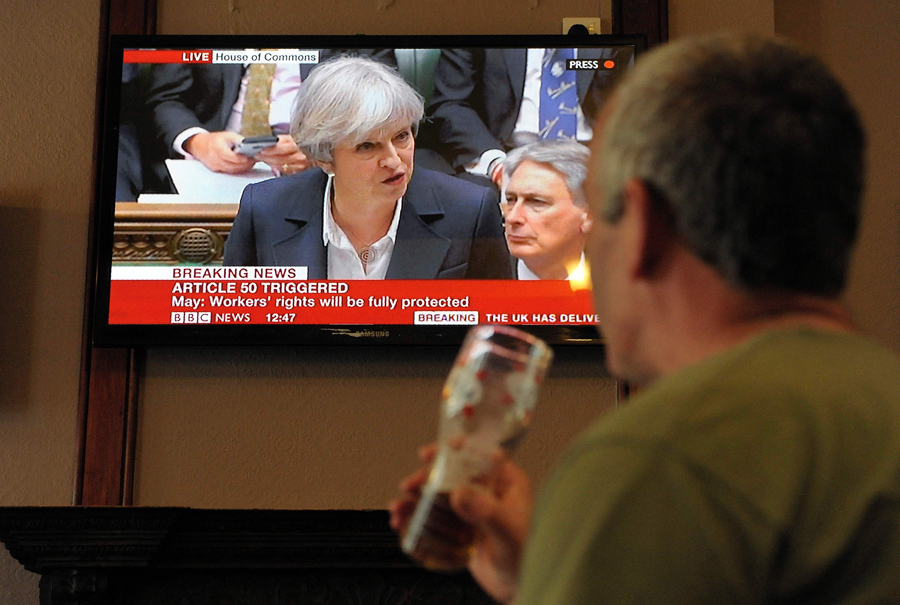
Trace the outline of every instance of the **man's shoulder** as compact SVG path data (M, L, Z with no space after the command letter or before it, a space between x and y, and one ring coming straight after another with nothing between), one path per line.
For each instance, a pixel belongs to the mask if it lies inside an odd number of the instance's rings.
M872 373L875 367L878 374L893 368L900 368L900 357L865 336L850 332L801 328L762 332L723 352L679 371L659 381L658 390L693 393L719 386L751 391L772 390L782 391L792 386L820 391L824 385L834 388ZM891 373L899 379L893 382L900 388L900 374Z
M841 418L856 417L872 423L880 402L892 402L900 410L900 359L891 351L860 335L810 330L787 330L761 334L727 351L663 378L636 396L620 409L599 420L583 435L583 444L626 435L643 439L692 442L700 434L721 429L765 432L771 425L796 426L820 422L820 416L838 423ZM900 430L900 414L885 419Z
M890 351L858 335L795 330L763 334L662 380L598 422L570 449L544 489L537 507L519 601L523 603L593 602L605 594L633 597L637 586L666 595L684 577L694 586L725 588L728 593L708 599L682 598L682 602L720 602L737 594L795 594L798 577L806 581L827 570L825 589L832 590L834 576L856 583L859 560L890 561L873 572L872 581L895 591L898 550L896 499L900 478L900 360ZM602 582L587 571L622 563L622 572ZM781 563L773 575L773 560ZM627 584L632 573L637 583ZM596 564L606 556L607 565Z
M896 354L867 337L853 332L813 329L801 327L760 333L726 352L683 372L672 381L703 384L707 389L720 384L727 394L744 390L757 397L764 394L786 398L807 398L819 402L833 400L844 401L857 395L862 395L858 388L861 383L878 384L880 396L900 396L900 359Z
M900 467L900 361L894 353L860 336L799 330L766 334L661 380L616 410L595 421L568 450L551 485L607 484L618 479L618 470L607 461L629 461L637 469L631 478L646 470L664 468L678 475L692 477L698 484L750 504L773 527L786 526L803 487L818 482L817 490L841 481L857 482L861 473L869 473L870 484L896 490ZM867 498L860 487L853 497ZM877 460L877 471L864 468Z

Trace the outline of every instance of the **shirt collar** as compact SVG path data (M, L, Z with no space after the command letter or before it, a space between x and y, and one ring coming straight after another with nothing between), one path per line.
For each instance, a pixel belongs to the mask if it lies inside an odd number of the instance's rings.
M330 243L336 246L344 248L352 248L351 242L339 225L334 221L331 208L331 195L334 175L329 174L326 185L323 202L323 245L327 246ZM402 197L397 200L392 220L388 231L385 237L389 238L392 244L396 244L396 237L402 205ZM380 243L384 238L378 240Z
M575 269L570 272L566 279L569 281L581 281L585 279L586 265L584 252L582 252L580 258L579 262Z
M540 279L537 275L530 270L522 259L517 259L517 278L520 280L536 280ZM578 265L570 272L566 279L567 280L583 280L586 268L584 253L582 251Z
M517 271L516 275L518 280L536 280L541 279L530 270L522 259L517 259Z

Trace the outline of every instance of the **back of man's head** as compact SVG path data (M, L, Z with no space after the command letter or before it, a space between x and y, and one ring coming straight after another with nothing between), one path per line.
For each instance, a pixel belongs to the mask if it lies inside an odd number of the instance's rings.
M691 252L718 271L732 285L745 290L782 290L832 297L843 289L859 221L859 202L862 188L864 135L857 114L841 86L820 61L780 41L730 34L674 42L646 56L618 90L603 132L598 174L605 201L603 217L614 223L621 214L623 185L631 178L643 180L664 212L670 213L674 230Z

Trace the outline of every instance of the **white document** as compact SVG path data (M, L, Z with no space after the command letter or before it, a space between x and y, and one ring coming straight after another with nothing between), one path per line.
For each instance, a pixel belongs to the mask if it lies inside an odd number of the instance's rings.
M167 159L165 162L178 194L143 194L138 197L138 202L151 203L239 203L244 187L274 177L272 170L265 162L257 162L250 171L237 175L214 172L205 167L200 161L187 159L181 160Z

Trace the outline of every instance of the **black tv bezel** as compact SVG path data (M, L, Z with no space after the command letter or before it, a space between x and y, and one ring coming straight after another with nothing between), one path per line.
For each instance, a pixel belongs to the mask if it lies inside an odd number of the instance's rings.
M248 345L260 346L311 345L459 345L470 326L366 325L329 325L313 324L265 325L110 324L108 320L115 216L115 195L123 58L123 50L141 48L156 49L339 48L544 48L619 45L634 46L636 59L647 49L647 40L644 34L558 35L388 35L261 35L110 35L100 108L101 135L97 161L96 211L94 229L94 289L91 333L93 345L99 347L145 347L180 345L225 346ZM524 329L554 345L603 345L596 327L587 325L519 325Z

